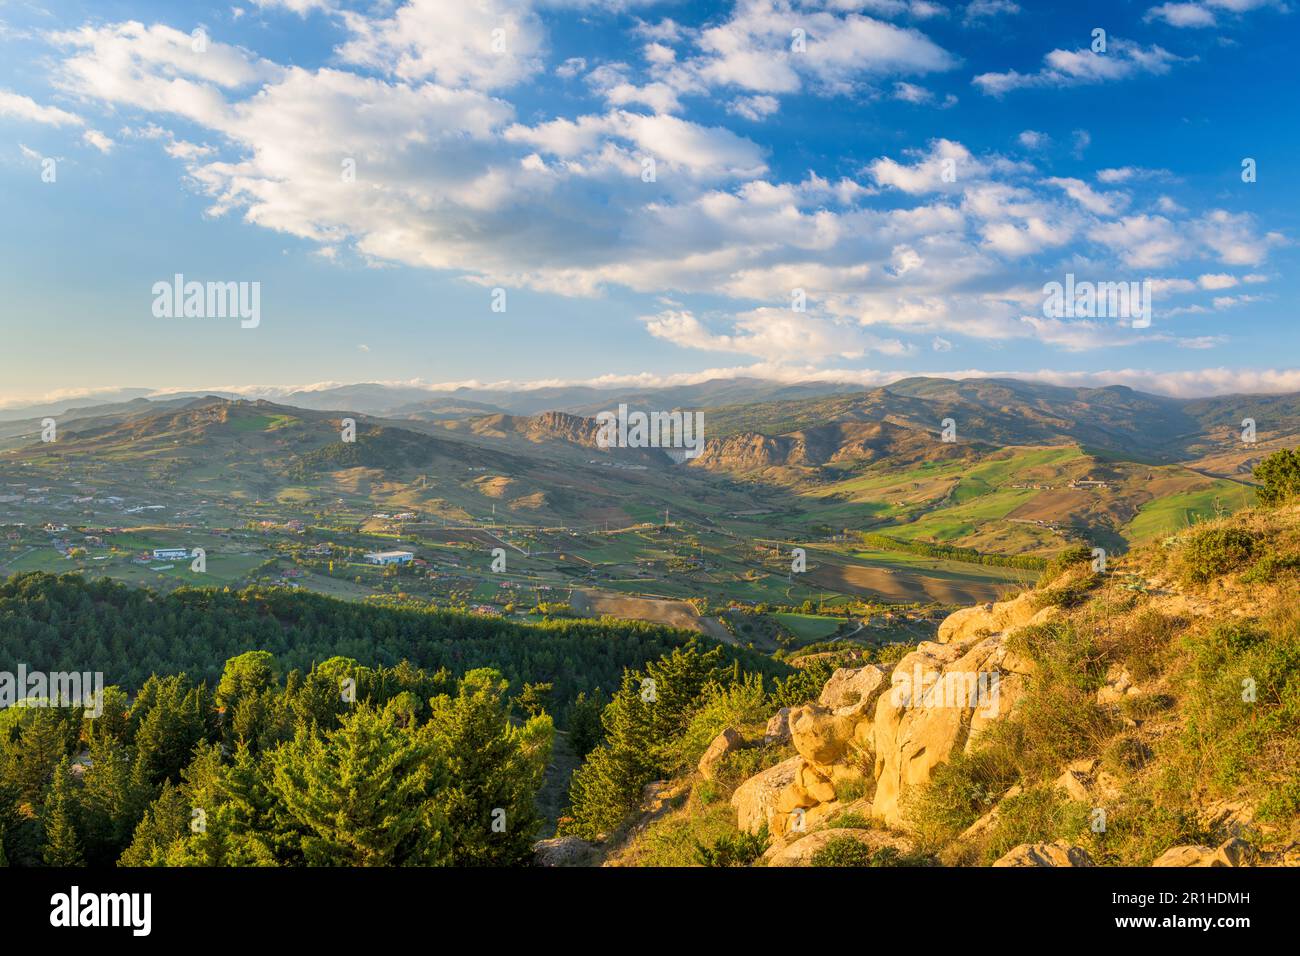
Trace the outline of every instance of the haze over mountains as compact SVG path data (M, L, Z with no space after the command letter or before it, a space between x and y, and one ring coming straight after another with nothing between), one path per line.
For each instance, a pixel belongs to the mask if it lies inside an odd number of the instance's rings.
M447 391L412 386L366 383L316 388L268 387L235 392L216 389L173 392L141 387L116 389L99 395L17 404L0 410L0 422L73 412L81 415L86 409L125 405L144 399L156 402L190 400L212 395L233 400L270 400L301 408L324 410L350 410L368 414L439 418L498 412L528 414L554 410L593 415L612 404L713 405L800 398L860 391L857 385L827 382L789 384L742 378L713 380L686 386L641 389L556 386L517 389L463 388Z
M1145 393L1122 386L1071 388L1013 379L908 378L874 389L825 382L790 384L753 379L724 379L677 387L635 389L562 386L517 390L463 388L444 394L421 388L371 383L286 392L281 397L260 400L301 410L357 413L377 418L437 423L478 422L467 431L480 434L498 427L542 438L552 429L560 439L570 427L560 417L523 424L515 420L556 412L587 419L623 403L634 409L707 409L707 438L716 440L751 434L779 436L837 424L887 423L936 432L942 418L953 417L960 437L995 445L1073 442L1170 461L1182 460L1201 446L1208 435L1241 428L1241 418L1254 418L1261 433L1290 434L1300 423L1300 393L1180 399ZM156 395L133 394L121 401L74 399L0 410L0 440L35 431L42 417L58 416L64 421L122 421L182 408L213 398L245 402L245 397L224 391ZM840 442L819 434L821 453L802 450L806 460L834 459L839 445L861 437L852 427ZM766 457L784 457L775 449Z

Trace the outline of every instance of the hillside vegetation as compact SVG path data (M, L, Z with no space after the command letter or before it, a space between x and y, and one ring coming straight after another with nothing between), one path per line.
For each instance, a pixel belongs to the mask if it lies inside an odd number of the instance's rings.
M577 695L616 689L626 667L637 667L689 642L696 635L637 621L559 619L533 624L439 609L417 602L355 603L287 589L255 587L238 590L183 587L165 596L101 579L91 582L80 576L27 573L0 583L0 660L24 663L31 671L102 671L106 681L135 693L151 675L185 674L214 686L227 660L247 651L271 652L285 669L305 671L331 657L349 657L373 666L395 666L404 661L425 669L462 674L479 667L495 667L518 690L526 683L546 683L553 687L547 708L562 722ZM726 648L726 661L743 660L747 668L777 675L790 668L740 648Z
M656 729L654 751L677 756L660 762L661 778L616 825L572 827L580 836L606 836L589 857L620 865L1300 865L1300 505L1294 498L1300 467L1288 457L1261 469L1265 499L1279 504L1205 522L1129 554L1098 574L1084 548L1053 563L1038 586L1009 601L960 610L941 625L936 641L898 650L888 663L841 654L829 659L844 666L827 681L791 683L810 692L779 710L760 694L718 684L699 691L668 740ZM998 698L982 703L892 692L919 669L963 682L976 673L999 673ZM635 752L643 742L625 728L617 745ZM612 758L598 750L576 780ZM592 797L579 787L574 804L583 811Z

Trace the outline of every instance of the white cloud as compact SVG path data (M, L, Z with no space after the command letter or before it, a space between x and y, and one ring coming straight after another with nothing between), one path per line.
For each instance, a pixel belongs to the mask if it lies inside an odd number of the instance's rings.
M297 14L303 17L314 11L329 12L335 8L334 0L252 0L253 4L262 9L283 9Z
M1213 12L1199 3L1179 2L1181 3L1166 3L1149 9L1144 16L1144 21L1160 20L1171 26L1182 28L1204 28L1217 26L1217 22Z
M934 97L933 93L923 87L907 82L900 81L895 83L892 98L901 101L919 105L932 101Z
M481 90L503 89L516 85L542 69L546 34L532 3L507 0L476 0L470 4L443 0L409 0L386 19L376 20L348 10L341 14L351 36L337 51L345 62L363 66L410 81L432 80L449 87L465 86Z
M572 78L585 71L587 67L587 62L585 58L581 57L571 57L563 61L555 70L555 73L562 78Z
M763 147L723 125L704 125L675 114L708 69L757 46L651 58L648 77L623 64L564 61L609 103L591 113L559 116L535 104L523 120L501 90L534 68L528 56L495 66L470 66L466 35L457 36L446 58L417 24L448 23L459 14L415 4L429 20L403 18L408 6L351 32L349 59L386 58L364 69L284 67L211 39L206 60L192 55L188 33L137 24L102 25L60 35L59 84L87 104L145 112L124 135L157 141L210 199L210 210L308 241L323 255L441 270L482 285L526 286L568 296L597 296L612 288L676 297L702 293L734 300L724 319L701 318L685 304L646 320L649 333L686 347L752 355L771 363L826 360L877 352L901 355L916 347L883 330L919 335L921 348L936 341L1033 339L1061 348L1100 347L1114 331L1024 321L1036 295L1024 277L1096 254L1096 268L1165 268L1211 273L1204 259L1257 268L1280 238L1261 233L1251 217L1221 211L1188 217L1179 209L1126 215L1130 196L1065 177L1045 179L1033 163L973 151L949 138L873 157L858 174L831 179L804 169L788 180L774 175ZM926 50L917 33L874 21L866 33L847 16L827 15L844 44L878 36L906 39L900 50ZM778 96L736 83L722 100L734 114L760 120L779 108ZM742 31L735 22L766 12L820 22L774 0L753 0L724 22L729 37L768 36L752 22ZM798 87L825 93L835 74L802 62L790 67ZM696 33L662 24L645 28L653 45L686 44ZM882 88L915 100L921 87L891 78ZM808 291L808 314L785 308L796 286ZM541 6L513 5L513 16L530 25ZM869 56L850 73L881 80ZM809 57L827 39L809 26ZM355 182L339 175L343 160L355 162ZM642 179L646 159L656 161L654 182ZM477 10L456 23L484 26ZM1128 167L1113 183L1142 178ZM895 16L923 15L901 3Z
M759 121L777 112L780 106L778 98L766 95L754 95L750 96L739 97L729 103L727 108L729 112L753 121Z
M1128 204L1130 197L1124 193L1116 192L1098 193L1081 180L1072 178L1048 178L1046 182L1062 189L1075 201L1090 212L1098 216L1113 217Z
M1091 233L1092 238L1117 253L1125 264L1140 268L1161 267L1177 261L1190 253L1191 245L1187 236L1170 220L1162 216L1142 215L1129 216L1117 221L1098 224Z
M696 42L702 53L690 61L691 70L708 84L735 87L754 93L794 93L809 83L815 91L846 93L868 78L885 75L916 75L953 69L957 59L916 29L901 27L854 13L840 15L830 10L797 9L787 0L749 0L737 4L728 20L699 32ZM792 32L803 31L805 50L795 50Z
M1229 274L1202 274L1197 281L1201 289L1210 290L1220 290L1235 287L1238 283L1238 278Z
M52 106L42 106L30 98L7 90L0 89L0 117L6 117L53 126L81 126L85 122L77 115Z
M819 316L795 313L789 309L761 308L734 318L732 335L711 332L691 311L671 310L643 318L650 335L685 348L717 352L739 353L782 364L831 358L859 358L869 350L897 355L907 353L907 348L897 340L877 340L855 329Z
M98 130L91 129L83 133L83 141L98 150L102 153L106 154L111 152L115 145L114 141L106 135Z
M1032 87L1063 87L1101 83L1125 79L1144 73L1157 75L1167 73L1173 63L1182 59L1157 45L1146 47L1120 38L1111 38L1105 53L1095 53L1089 48L1071 50L1055 49L1044 56L1044 67L1035 73L1023 74L1013 70L1001 73L991 72L977 75L972 82L984 93L998 97L1016 89Z
M1048 134L1033 130L1024 130L1018 135L1017 140L1022 146L1032 150L1040 150L1045 148L1051 143L1051 138Z
M1146 22L1159 21L1176 28L1204 29L1219 26L1215 10L1224 11L1239 17L1254 10L1270 7L1289 13L1288 5L1282 0L1202 0L1202 2L1169 2L1150 8L1143 17Z
M965 6L964 17L964 22L967 26L978 23L1000 16L1013 15L1020 12L1020 6L1011 0L973 0Z
M600 66L586 76L587 83L612 106L643 105L658 113L675 113L682 109L676 90L664 82L653 82L639 86L628 79L625 65L610 65Z
M1134 181L1156 179L1169 179L1173 178L1169 170L1163 169L1154 169L1129 166L1114 168L1109 168L1098 170L1095 176L1099 181L1108 184L1117 184Z

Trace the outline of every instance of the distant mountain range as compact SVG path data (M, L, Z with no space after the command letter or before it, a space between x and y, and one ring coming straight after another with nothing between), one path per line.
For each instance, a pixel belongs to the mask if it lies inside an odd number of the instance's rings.
M830 383L785 384L754 379L716 380L688 386L635 390L558 387L513 391L466 388L438 395L419 388L366 384L290 392L267 407L359 415L421 430L430 423L464 438L522 438L534 443L553 440L594 448L594 415L624 403L632 409L704 409L708 447L699 464L726 469L792 464L812 465L893 454L919 436L935 437L949 418L959 440L999 447L1071 443L1151 462L1187 461L1220 448L1251 419L1261 442L1284 440L1300 433L1300 394L1177 399L1140 392L1124 386L1073 388L1009 379L910 378L870 390ZM57 416L62 427L83 431L187 409L216 401L245 401L234 395L173 395L76 406L50 404L0 412L0 440L11 447L38 433L42 417Z
M513 390L462 388L447 392L411 386L364 383L315 389L262 389L251 395L219 390L162 393L150 388L124 388L96 396L27 404L0 409L0 422L22 421L47 416L79 416L108 409L130 410L137 402L185 402L212 396L233 400L266 400L303 409L358 412L371 415L436 421L496 413L531 415L546 411L561 411L590 416L614 404L625 403L632 407L693 407L791 400L860 391L859 387L841 383L790 384L743 378L712 380L688 386L642 389L565 386Z
M904 561L852 553L846 532L872 533L889 548L958 548L982 555L1048 555L1080 539L1116 552L1253 501L1252 467L1269 452L1300 444L1300 396L1232 396L1184 401L1119 387L1067 388L1014 380L915 378L868 390L730 380L672 389L632 391L559 388L520 393L467 391L410 402L410 391L369 384L255 402L219 396L140 398L69 410L57 417L57 442L41 442L41 417L0 423L0 513L21 524L123 524L130 507L224 527L266 522L320 522L358 534L389 534L382 526L367 528L368 514L422 514L431 528L480 527L620 529L663 520L702 535L738 581L748 581L754 550L764 541L815 541L846 550L808 580L829 591L962 600L990 584L956 568L957 579L920 575ZM622 404L645 410L689 410L704 415L704 443L698 456L683 464L660 448L603 448L596 413ZM627 554L629 582L651 572L637 560L703 561L698 552L666 555L649 538ZM1243 441L1241 422L1254 420L1256 441ZM355 442L342 436L347 418L356 419ZM959 579L960 595L941 582Z

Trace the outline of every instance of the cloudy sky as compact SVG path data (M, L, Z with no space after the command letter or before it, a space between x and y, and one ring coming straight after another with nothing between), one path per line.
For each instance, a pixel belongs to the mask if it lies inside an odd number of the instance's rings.
M1071 384L1121 383L1171 394L1300 389L1296 310L1300 148L1294 46L1300 16L1280 0L1200 0L1186 3L872 0L246 0L235 4L0 0L0 402L127 386L205 388L351 382L685 382L713 376L826 377L874 384L906 374L1017 373ZM261 283L261 325L244 330L236 319L155 317L151 287L179 272L188 280ZM1069 274L1084 282L1151 281L1153 320L1045 317L1043 286Z

